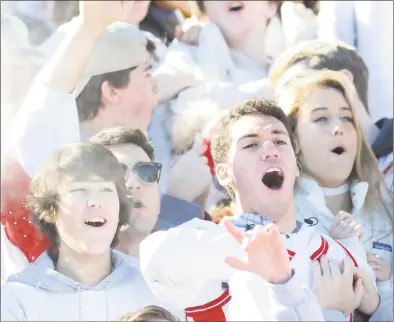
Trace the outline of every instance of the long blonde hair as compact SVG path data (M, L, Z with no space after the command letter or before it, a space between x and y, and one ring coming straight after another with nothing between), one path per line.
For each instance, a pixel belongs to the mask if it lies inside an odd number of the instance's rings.
M357 179L361 181L367 182L369 187L365 202L363 206L369 214L385 214L392 227L393 221L393 201L392 194L386 184L383 176L379 168L378 162L363 133L357 120L357 115L355 107L357 103L356 91L347 84L351 83L345 79L347 76L342 72L324 70L316 72L310 75L294 79L285 84L281 92L278 96L278 104L284 111L289 118L293 133L296 137L296 131L300 108L313 93L319 89L331 88L336 90L342 94L352 110L353 116L353 122L357 135L357 151L354 166L349 178L351 180Z

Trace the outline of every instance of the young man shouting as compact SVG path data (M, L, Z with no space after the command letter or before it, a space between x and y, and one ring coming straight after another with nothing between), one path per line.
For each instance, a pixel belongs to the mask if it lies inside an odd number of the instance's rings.
M244 103L223 117L216 133L212 139L212 153L216 167L216 174L220 183L224 186L236 202L242 214L233 220L234 225L243 231L248 231L259 225L264 226L270 223L276 224L279 230L283 234L291 261L292 267L302 272L307 286L312 287L312 270L320 270L320 262L323 276L329 271L333 276L341 274L339 269L327 259L341 261L347 257L344 270L349 262L357 269L354 274L355 278L362 277L362 285L365 290L360 302L352 301L353 285L349 284L348 295L340 297L330 303L321 303L322 309L339 311L351 321L355 309L366 315L372 316L372 320L382 320L378 310L380 299L375 286L375 277L369 265L354 256L340 244L327 236L320 235L296 221L293 196L295 180L299 174L294 148L294 141L290 134L289 128L285 114L271 102L263 100L252 100ZM360 281L355 283L355 293L360 286ZM333 319L333 315L325 318Z

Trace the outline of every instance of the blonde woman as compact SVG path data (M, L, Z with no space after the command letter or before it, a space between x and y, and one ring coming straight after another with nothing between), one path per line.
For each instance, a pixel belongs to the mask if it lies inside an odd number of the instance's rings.
M297 217L314 227L318 232L329 234L334 238L339 239L354 251L363 253L365 248L369 263L374 270L381 299L380 307L382 320L393 320L393 280L392 273L393 251L393 239L392 228L393 222L392 195L385 183L377 162L357 122L357 95L352 82L346 73L329 71L320 71L310 75L294 79L286 84L278 97L278 103L290 118L297 143L297 154L303 173L297 180L295 190L295 202ZM359 239L364 247L360 247Z

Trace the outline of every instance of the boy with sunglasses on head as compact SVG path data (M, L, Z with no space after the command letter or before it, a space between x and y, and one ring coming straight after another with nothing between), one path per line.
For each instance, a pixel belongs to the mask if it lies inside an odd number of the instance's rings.
M138 269L128 265L125 257L112 249L117 245L121 227L129 223L130 203L125 186L124 170L112 152L102 145L95 143L75 143L55 152L43 166L32 182L30 189L29 206L33 214L33 220L51 243L50 247L30 266L20 273L11 276L2 288L1 309L1 319L7 321L111 321L125 313L143 308L148 305L162 305L150 291Z
M174 198L166 194L160 195L158 182L159 182L162 166L160 163L154 162L154 152L152 146L145 136L140 130L121 127L114 127L101 131L91 138L91 141L102 144L111 150L125 169L126 175L126 184L128 191L133 203L133 209L130 213L130 224L127 230L121 232L120 239L119 250L130 255L134 258L139 258L139 243L154 230L161 230L176 226L185 222L195 217L195 212L191 210L190 203L177 199L175 208Z

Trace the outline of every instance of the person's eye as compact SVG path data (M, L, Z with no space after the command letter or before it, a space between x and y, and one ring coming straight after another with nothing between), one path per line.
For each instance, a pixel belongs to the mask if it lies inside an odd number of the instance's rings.
M315 119L314 122L326 122L328 120L327 117L322 117Z
M351 117L348 116L340 118L344 121L348 122L353 123L353 118Z
M243 149L249 149L257 146L257 144L256 143L253 143L249 144L243 147Z
M286 142L282 140L277 140L276 139L275 144L282 145L287 145L287 142Z

